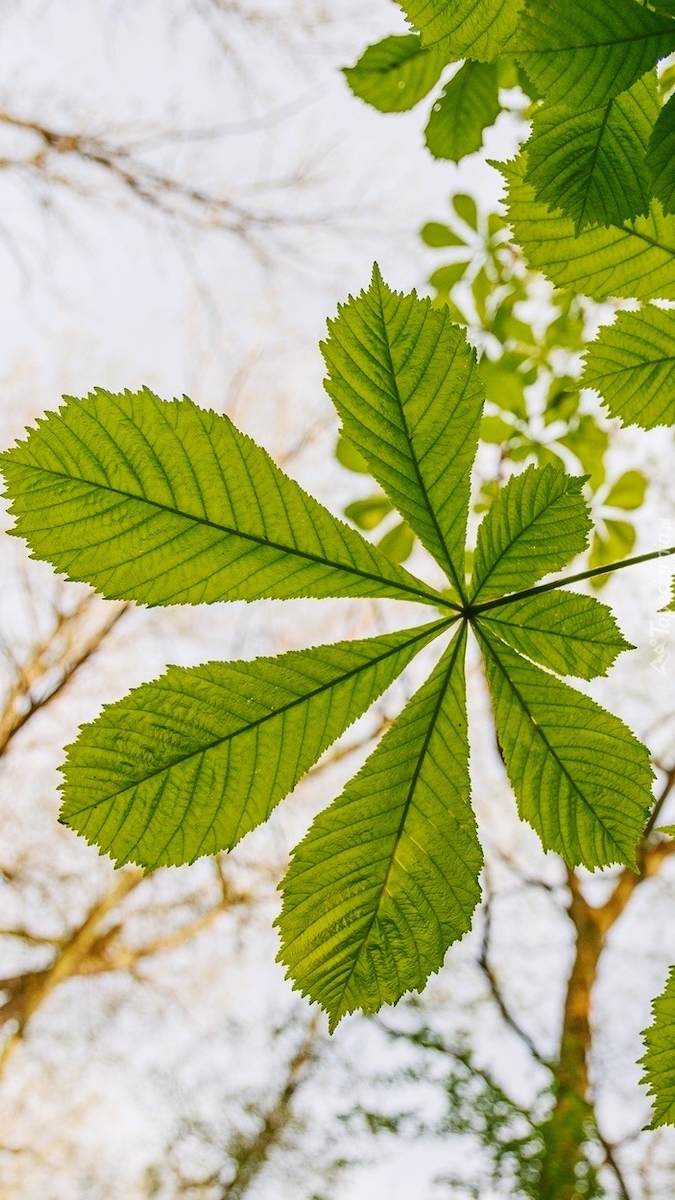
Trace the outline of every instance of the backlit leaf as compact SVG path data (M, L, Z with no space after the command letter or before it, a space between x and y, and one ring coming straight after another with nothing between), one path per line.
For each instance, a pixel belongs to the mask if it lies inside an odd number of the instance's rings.
M464 240L460 237L448 226L439 222L428 222L423 227L420 235L424 243L428 246L433 248L466 246Z
M555 672L589 680L607 673L619 653L632 647L623 637L609 608L592 597L560 590L541 593L494 608L483 615L480 621L516 650Z
M345 642L248 662L210 663L187 669L172 666L160 679L135 689L122 700L105 708L97 720L84 727L69 753L64 769L62 820L120 863L131 861L147 867L188 862L234 845L248 832L267 819L275 805L285 797L329 745L370 706L441 627L437 624L356 642Z
M467 931L480 894L477 881L482 859L470 799L463 657L465 636L458 635L427 682L419 690L340 797L316 818L309 832L296 849L282 888L285 901L279 923L282 939L281 957L298 988L328 1011L332 1028L355 1007L371 1013L412 989L422 989L429 975L441 967L447 947Z
M329 374L325 385L343 422L344 433L370 464L373 475L391 498L395 506L448 575L460 598L463 593L464 550L472 463L475 455L482 404L482 389L473 351L444 308L433 308L429 300L390 291L376 267L370 288L339 307L337 318L329 323L329 337L322 347Z
M425 132L425 138L428 149L435 158L457 162L464 156L480 150L485 129L493 124L501 110L499 99L499 78L497 64L467 61L446 86L441 96L435 101Z
M545 575L566 565L571 558L585 549L591 524L587 505L581 493L584 479L567 476L563 469L547 466L542 469L531 467L521 474L512 477L497 497L479 527L472 582L472 603L484 602L492 598L530 587Z
M90 583L109 598L129 598L152 605L274 598L388 595L434 602L434 595L314 500L276 466L267 453L223 416L198 407L188 400L164 402L147 390L114 395L98 389L83 401L72 401L40 421L26 439L0 458L16 521L15 532L26 539L35 553L72 579Z
M480 636L500 746L521 817L535 828L545 849L560 853L569 866L584 865L590 868L617 863L635 867L635 848L648 817L652 776L648 750L639 743L625 724L578 691L531 663L489 633L485 622L480 624Z
M656 122L652 133L647 156L647 163L655 196L661 201L665 213L672 214L675 210L675 97L671 97L662 110Z
M434 87L447 61L446 55L437 48L423 47L418 36L414 34L399 36L388 36L377 44L369 46L354 67L344 69L344 74L353 93L358 97L383 112L401 112L411 109Z
M636 424L646 429L675 424L675 312L647 304L638 312L619 312L613 325L602 327L598 336L588 349L582 384L597 391L613 417L620 417L625 424Z
M446 0L399 0L400 5L414 27L420 31L423 45L430 46L440 44L450 60L465 57L486 62L498 57L503 51L511 34L515 30L523 0L454 0L450 3Z
M533 185L540 201L572 218L577 232L591 224L614 225L648 212L652 193L645 158L648 142L659 111L655 75L651 72L627 90L598 108L579 112L562 104L542 106L534 115L532 136L527 145L528 159L527 180Z
M675 967L670 971L664 992L652 1004L652 1024L643 1034L646 1052L640 1062L645 1068L645 1075L641 1082L647 1086L649 1095L654 1098L654 1110L650 1128L654 1129L664 1125L675 1125Z
M585 229L577 238L573 221L559 212L553 212L537 198L534 188L525 181L527 155L522 155L512 163L497 164L509 183L508 215L515 241L522 247L532 267L542 270L558 287L570 287L597 300L612 296L642 299L675 299L675 219L671 216L665 216L658 201L653 199L649 214L625 225Z
M352 502L345 509L345 515L361 529L370 530L376 527L392 510L392 505L388 497L380 494Z
M539 92L553 103L562 102L575 111L583 111L603 105L631 86L660 60L675 50L675 21L666 15L655 13L631 0L614 0L610 3L600 3L596 0L533 0L521 19L511 47Z
M406 560L412 552L414 545L414 534L407 522L402 521L386 532L378 543L379 550L396 563L400 563Z
M615 481L605 499L605 505L626 510L633 510L639 508L643 504L647 487L647 479L641 471L631 470L624 473Z

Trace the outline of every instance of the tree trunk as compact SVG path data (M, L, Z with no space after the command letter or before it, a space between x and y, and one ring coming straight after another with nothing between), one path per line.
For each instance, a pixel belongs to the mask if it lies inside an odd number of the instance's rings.
M590 1020L591 994L604 941L603 921L599 919L602 910L589 907L581 894L576 876L571 875L572 900L569 912L576 931L575 955L565 997L559 1059L555 1072L555 1105L552 1113L542 1130L544 1149L540 1182L540 1200L577 1200L586 1193L579 1190L581 1179L578 1173L582 1147L593 1121L593 1111L588 1101L588 1055L592 1038Z

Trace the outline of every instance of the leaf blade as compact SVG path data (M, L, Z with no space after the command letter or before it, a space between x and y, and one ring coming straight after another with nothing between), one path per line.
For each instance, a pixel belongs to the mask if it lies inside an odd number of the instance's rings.
M582 385L594 389L600 396L612 416L619 417L626 424L635 424L646 429L675 423L675 313L648 304L638 312L619 312L613 325L603 327L588 349Z
M353 67L342 70L354 95L382 112L402 112L411 109L434 87L447 61L446 56L436 48L423 47L417 34L390 35L377 43L368 47Z
M546 574L565 566L571 558L585 549L591 525L588 507L581 493L584 477L570 477L560 468L548 465L542 468L531 466L521 474L513 476L493 501L479 528L474 561L471 603L483 602L513 592L525 590L537 582Z
M181 863L234 846L246 833L265 820L320 755L384 691L420 649L445 628L443 621L358 642L345 642L248 662L208 663L196 668L172 668L157 680L133 690L124 699L105 708L97 720L84 727L69 753L64 768L62 820L121 864L130 860L150 868Z
M477 879L482 859L470 804L463 663L464 635L463 630L445 653L436 670L411 701L340 798L318 817L297 850L282 886L285 904L278 922L282 936L281 958L301 991L319 1002L330 1014L332 1029L347 1012L360 1008L367 1013L399 998L406 990L422 988L430 973L439 968L448 945L466 932L480 894ZM396 926L396 913L404 915Z
M655 124L651 137L646 160L652 183L654 195L661 201L665 214L675 214L675 168L673 164L675 153L675 106L672 95L661 111Z
M446 86L433 107L425 132L425 141L428 149L435 158L457 162L463 157L481 149L484 130L494 123L501 110L499 99L499 74L497 65L493 63L480 63L467 60Z
M497 732L509 779L515 793L521 818L531 824L539 835L545 850L559 852L571 868L582 864L590 869L621 862L635 870L635 847L643 831L652 801L651 786L653 777L647 749L640 744L625 724L587 697L525 659L491 635L482 622L477 629L483 653Z
M487 62L491 61L503 52L510 36L516 27L523 0L455 0L451 5L445 0L399 0L401 7L410 21L420 32L423 44L429 46L440 44L447 52L448 60L465 57Z
M508 217L516 241L523 249L531 265L543 271L558 287L569 287L600 301L612 296L645 300L658 299L675 299L675 222L671 216L665 216L658 201L653 199L648 215L621 226L586 229L576 236L573 220L557 212L552 212L537 198L534 188L525 181L527 155L521 155L513 163L497 164L509 182Z
M675 21L665 14L658 14L635 4L633 0L613 0L611 5L599 5L592 0L546 0L546 4L531 4L523 15L513 40L514 52L539 92L554 103L563 102L571 108L581 110L603 105L628 88L675 48Z
M464 592L464 549L470 490L470 474L476 450L483 393L474 355L462 331L452 324L447 310L433 308L430 301L390 291L376 266L370 288L338 308L338 317L329 323L329 338L321 346L329 373L325 385L343 423L344 433L368 462L375 478L453 583L460 598Z
M652 1120L648 1128L655 1129L665 1125L675 1124L675 1054L673 1048L675 1044L675 966L670 971L664 992L654 1000L652 1006L652 1025L642 1033L647 1052L639 1061L645 1068L645 1074L641 1081L654 1101Z
M552 209L559 209L574 221L576 233L590 225L619 225L625 221L648 213L652 192L646 164L646 152L653 126L659 113L655 75L652 71L626 91L601 106L580 113L564 104L544 105L534 114L532 134L527 146L528 160L527 179L535 188L538 198Z
M69 401L59 412L48 414L25 439L0 457L16 520L15 533L26 538L34 551L72 579L91 584L110 598L134 599L149 605L336 595L387 595L433 602L431 590L393 564L283 474L264 450L234 427L228 418L200 408L186 400L165 402L147 391L114 395L99 390L82 401Z
M515 650L543 666L563 675L572 675L586 680L605 675L621 651L634 648L623 637L609 608L593 597L562 591L549 591L500 606L483 615L482 622Z

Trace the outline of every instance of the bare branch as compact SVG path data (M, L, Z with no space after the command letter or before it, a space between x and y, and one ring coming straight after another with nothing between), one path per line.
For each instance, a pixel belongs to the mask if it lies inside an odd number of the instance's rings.
M614 1174L619 1190L619 1200L631 1200L626 1181L615 1155L616 1146L608 1142L599 1134L599 1139L604 1150L606 1163L611 1169Z
M661 791L658 796L645 830L644 839L648 838L653 831L656 825L662 810L675 785L675 765L669 769L665 770L666 778Z
M293 1118L293 1103L296 1095L317 1058L317 1040L318 1018L313 1018L299 1047L289 1064L284 1085L264 1114L259 1129L251 1138L241 1142L234 1152L236 1167L234 1177L221 1191L218 1200L242 1200L254 1180L265 1165L273 1147L279 1144L283 1134Z
M6 1040L0 1053L0 1073L5 1066L22 1037L27 1024L31 1017L53 991L66 979L78 974L100 935L100 927L103 921L122 899L141 882L144 873L139 869L134 868L119 873L112 888L92 907L84 920L62 945L51 966L45 970L28 972L13 979L0 980L0 990L7 992L10 998L0 1007L0 1024L14 1019L16 1027Z
M35 645L25 661L15 664L16 678L5 698L0 717L0 758L8 751L14 736L39 710L43 709L60 694L79 669L100 649L109 634L130 606L126 604L105 605L105 619L92 631L82 635L83 619L97 599L88 595L70 614L57 613L53 627L49 634Z
M281 209L248 205L227 194L191 182L158 167L143 153L143 147L158 147L173 140L191 141L190 131L139 135L121 140L113 134L58 129L40 120L26 118L7 110L0 110L0 124L27 136L26 149L0 158L0 171L12 171L33 180L37 179L80 196L87 195L102 178L110 180L136 201L158 214L204 230L217 230L234 235L258 249L257 235L283 228L321 227L327 221L327 213L290 213ZM301 171L265 184L258 182L254 190L256 196L271 188L275 190L297 188L307 183L307 173ZM195 131L195 140L202 140L206 131ZM75 169L83 166L90 174ZM218 131L207 131L213 138Z
M488 984L491 996L495 1002L504 1021L525 1045L535 1060L545 1068L550 1069L551 1064L539 1051L529 1035L516 1020L510 1011L505 1001L489 959L492 915L492 894L486 877L484 888L484 917L483 932L480 953L478 959L478 965L483 973Z
M22 929L0 931L0 935L20 937L30 945L52 945L57 950L53 961L48 968L27 971L0 980L0 990L8 997L0 1007L0 1026L14 1020L16 1028L8 1037L0 1054L0 1072L21 1039L32 1016L58 986L68 978L124 971L133 971L140 962L176 948L192 939L209 927L225 912L240 906L249 906L253 899L251 893L235 889L228 879L220 858L213 860L218 886L219 897L204 913L173 931L137 946L128 945L123 939L124 923L119 921L108 928L102 928L111 911L148 876L135 867L118 874L111 889L93 906L78 927L63 938L44 938Z

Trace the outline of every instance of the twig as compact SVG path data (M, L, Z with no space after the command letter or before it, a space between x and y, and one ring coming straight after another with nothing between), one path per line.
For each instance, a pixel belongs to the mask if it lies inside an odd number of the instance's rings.
M478 958L478 964L484 975L488 984L491 995L497 1006L504 1021L521 1040L538 1063L550 1071L552 1064L539 1051L529 1034L521 1027L507 1006L498 984L493 970L489 961L489 950L491 930L492 896L486 879L484 891L484 920L480 954Z
M615 1147L601 1136L598 1131L599 1139L605 1153L606 1162L613 1172L615 1176L619 1189L620 1200L631 1200L630 1194L623 1174L614 1154Z
M34 646L26 660L18 666L17 677L6 698L0 717L0 757L7 753L13 738L39 710L43 709L60 694L81 667L94 656L130 606L126 604L107 606L105 622L78 642L84 615L94 599L88 596L70 615L56 614L56 621L49 635Z

